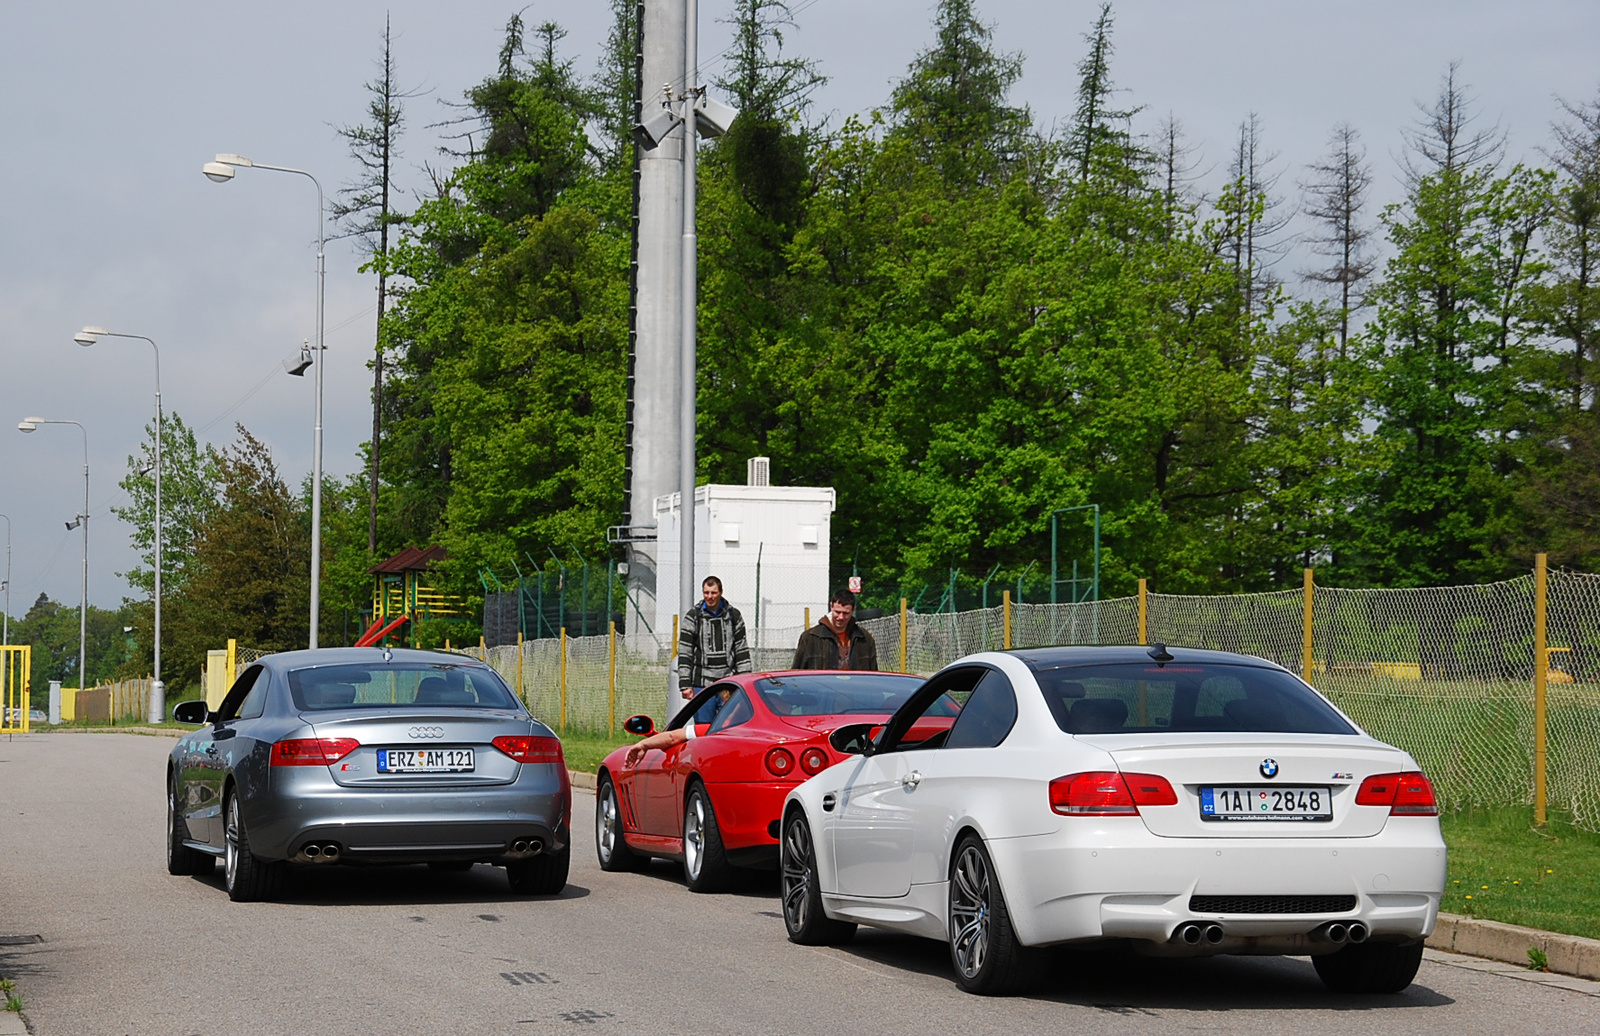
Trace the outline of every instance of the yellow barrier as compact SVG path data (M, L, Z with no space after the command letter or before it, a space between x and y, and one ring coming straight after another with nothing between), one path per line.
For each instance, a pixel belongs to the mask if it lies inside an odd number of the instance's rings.
M0 732L11 733L28 733L30 729L31 695L31 645L7 645L0 648L0 705Z

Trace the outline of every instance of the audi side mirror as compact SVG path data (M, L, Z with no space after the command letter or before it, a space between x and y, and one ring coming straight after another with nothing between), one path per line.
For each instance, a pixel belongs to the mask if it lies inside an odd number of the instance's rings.
M650 716L641 714L630 717L624 722L624 731L637 736L648 736L656 732L653 720Z
M207 722L211 715L204 700L189 700L177 703L173 709L173 718L175 722L193 725L201 725Z
M876 746L871 733L879 725L868 723L857 723L838 728L829 735L829 742L836 751L846 754L870 755L874 753Z

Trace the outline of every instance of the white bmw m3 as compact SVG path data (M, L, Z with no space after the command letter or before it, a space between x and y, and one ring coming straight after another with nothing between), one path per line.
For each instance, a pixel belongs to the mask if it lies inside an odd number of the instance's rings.
M860 723L835 732L834 747L854 755L797 787L785 800L780 851L784 921L791 941L813 944L845 941L863 924L945 940L961 987L975 993L1006 993L1040 977L1042 947L1112 940L1158 955L1309 954L1325 985L1345 992L1395 992L1411 984L1436 917L1447 868L1433 788L1408 753L1369 737L1317 692L1278 664L1235 653L1155 646L1046 648L970 655L933 676L881 728Z

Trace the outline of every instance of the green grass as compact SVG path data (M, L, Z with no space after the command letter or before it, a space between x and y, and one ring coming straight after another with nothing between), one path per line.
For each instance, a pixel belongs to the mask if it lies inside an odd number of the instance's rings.
M1449 851L1449 869L1441 909L1447 912L1567 934L1600 939L1600 834L1581 831L1553 817L1543 831L1533 828L1531 807L1513 807L1444 814L1441 825Z
M573 771L594 773L605 756L617 747L635 743L640 738L619 731L614 736L604 731L595 732L569 728L561 737L563 750L568 769Z

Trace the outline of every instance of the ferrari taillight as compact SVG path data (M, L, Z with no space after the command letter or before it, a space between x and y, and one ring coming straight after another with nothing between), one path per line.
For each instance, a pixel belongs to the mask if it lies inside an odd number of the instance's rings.
M829 765L828 754L818 747L812 747L805 750L800 757L800 767L807 775L814 775L820 772Z
M270 766L331 765L359 747L358 740L347 738L303 739L289 739L276 742L272 745L270 756Z
M795 767L795 760L792 754L782 747L774 747L767 752L764 759L765 766L770 773L778 777L787 777L791 775Z
M1358 789L1355 801L1357 805L1388 806L1392 815L1437 816L1439 812L1435 795L1431 783L1422 772L1415 771L1371 775L1364 780Z
M537 763L555 763L560 764L564 762L560 741L556 738L521 735L509 735L493 738L492 743L495 748L520 763L530 764Z
M1061 815L1076 816L1137 816L1140 806L1176 805L1178 797L1167 779L1156 775L1110 771L1099 771L1066 775L1050 782L1049 797L1052 810Z

